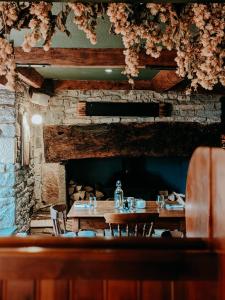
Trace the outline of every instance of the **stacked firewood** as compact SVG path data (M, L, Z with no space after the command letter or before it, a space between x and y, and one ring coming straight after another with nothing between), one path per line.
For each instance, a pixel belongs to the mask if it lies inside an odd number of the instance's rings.
M71 203L75 202L73 201L89 200L89 197L92 196L96 196L97 201L98 200L100 200L104 199L104 195L105 196L103 192L99 190L99 187L97 186L94 187L89 185L82 185L75 183L72 179L69 183L69 186L68 191Z

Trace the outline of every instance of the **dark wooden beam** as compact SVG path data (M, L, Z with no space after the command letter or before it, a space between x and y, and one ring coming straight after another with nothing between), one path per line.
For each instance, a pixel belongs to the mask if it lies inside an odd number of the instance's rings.
M42 85L44 81L44 79L41 74L38 73L34 68L30 67L17 67L18 76L19 78L30 86L34 87L35 88L41 88Z
M163 70L156 74L155 77L151 80L151 84L150 85L152 90L156 91L157 92L163 92L168 90L172 88L176 85L184 80L184 78L178 76L175 71L171 70Z
M70 159L93 158L97 158L121 156L137 157L144 156L190 156L197 146L220 146L220 126L217 124L202 125L198 123L185 123L180 122L173 123L171 122L145 123L109 124L103 124L76 126L44 126L44 134L45 156L46 162L58 162Z
M131 89L138 90L150 90L151 88L151 80L136 80L134 86L130 85L127 80L121 81L117 81L95 80L57 80L55 82L54 81L55 91L66 90L71 90L75 89L82 90L101 90L99 89L106 90L133 90Z
M101 48L97 49L93 48L52 48L47 52L40 48L32 48L31 52L26 53L20 48L15 48L15 55L16 63L22 65L49 65L56 66L79 67L79 68L86 67L104 68L108 67L115 68L124 67L125 61L123 51L125 49L113 48ZM176 68L177 64L174 60L176 56L176 51L171 51L163 50L160 57L156 59L143 53L140 56L140 67L149 66L147 67L164 68Z

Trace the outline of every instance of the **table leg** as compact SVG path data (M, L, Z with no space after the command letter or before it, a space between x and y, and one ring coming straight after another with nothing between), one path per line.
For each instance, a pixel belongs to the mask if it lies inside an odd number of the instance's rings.
M78 232L80 228L80 219L78 218L73 218L72 221L72 231L74 232Z

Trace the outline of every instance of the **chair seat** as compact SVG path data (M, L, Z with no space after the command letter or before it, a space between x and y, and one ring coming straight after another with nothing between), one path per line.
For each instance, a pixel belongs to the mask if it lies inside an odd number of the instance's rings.
M76 237L77 236L75 232L67 232L62 234L59 236L66 237Z
M80 231L77 233L78 237L96 237L96 232L91 230L83 230L81 231Z

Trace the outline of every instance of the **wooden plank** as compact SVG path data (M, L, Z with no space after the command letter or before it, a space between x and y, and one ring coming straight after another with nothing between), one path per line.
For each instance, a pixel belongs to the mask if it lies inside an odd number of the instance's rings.
M60 280L55 279L53 280L39 280L37 283L36 294L36 298L34 299L41 300L47 300L45 299L52 300L60 300L64 299L69 300L70 290L69 281L67 280Z
M167 281L143 281L139 284L141 284L141 291L142 299L145 300L173 300L175 299L171 298L171 282ZM181 299L183 300L184 299L180 298Z
M79 279L77 280L72 280L71 283L71 300L101 300L105 299L104 296L104 281L102 280L94 280L96 279L89 280L85 280Z
M26 53L20 48L15 48L15 59L17 64L24 64L45 65L75 67L80 67L78 68L87 67L102 67L106 68L107 67L116 68L125 66L125 61L123 51L125 49L115 48L52 48L48 51L45 51L41 48L32 48L31 52ZM174 60L176 56L176 51L163 50L159 58L153 58L143 53L140 56L140 66L157 67L171 68L175 68L178 66Z
M77 115L80 116L137 116L141 117L141 116L164 117L171 116L172 110L173 107L171 103L159 103L161 104L155 103L121 103L119 102L115 103L109 102L101 102L93 101L89 102L83 101L79 101L77 104Z
M155 91L158 92L163 92L168 90L172 88L177 84L184 80L184 78L178 76L175 71L171 70L162 70L158 73L157 73L151 81L150 84L150 89Z
M47 162L56 162L71 159L98 157L131 156L129 157L142 156L187 156L191 155L195 148L201 145L216 146L220 145L220 127L216 124L202 125L198 123L167 122L151 123L147 123L107 124L86 125L78 126L44 126L44 134L45 158Z
M77 238L76 239L55 237L46 238L30 237L25 239L13 237L0 239L0 278L9 280L54 279L75 279L136 280L172 280L176 278L183 280L191 279L192 280L200 279L215 280L218 278L218 267L219 265L218 256L215 251L212 251L212 244L199 239L191 240L186 240L182 239L176 240L161 239L129 238L113 239L95 238L91 239Z
M19 78L30 86L31 86L35 88L41 88L42 85L44 81L44 79L34 68L30 67L17 67L18 76ZM25 56L27 55L25 54L24 54Z
M10 281L5 281L3 285L4 289L3 298L1 299L6 300L23 300L27 299L31 300L35 300L35 281L33 280L8 280Z
M109 300L119 300L124 299L135 300L140 298L139 295L139 288L138 283L137 281L119 280L121 281L113 280L108 280L107 283L106 294L107 292L106 299Z
M189 237L210 237L212 228L211 227L211 220L212 217L211 212L211 184L210 173L211 169L210 160L210 149L201 147L196 150L193 155L189 164L186 187L186 208L185 212L186 222L186 235Z
M100 90L98 89L105 90L151 90L151 80L135 80L135 82L134 86L133 86L126 81L117 81L95 80L57 80L53 82L55 86L55 91L68 90L72 90L76 89L81 90Z

